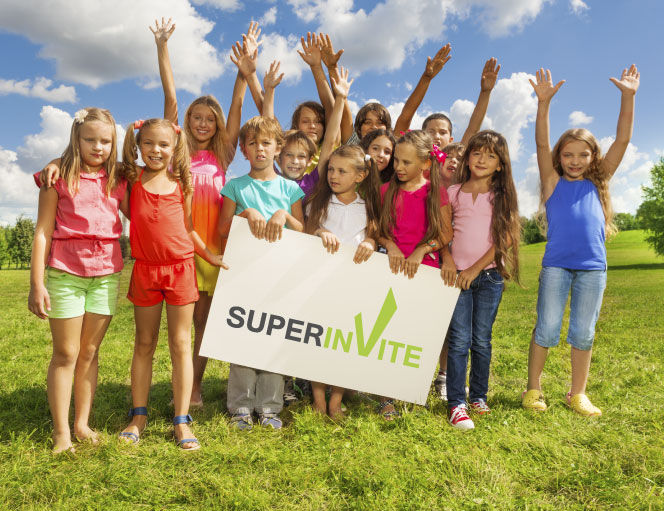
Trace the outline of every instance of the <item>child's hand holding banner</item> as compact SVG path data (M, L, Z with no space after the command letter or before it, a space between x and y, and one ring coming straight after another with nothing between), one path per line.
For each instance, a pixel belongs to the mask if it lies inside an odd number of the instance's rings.
M246 219L234 217L224 258L230 269L221 273L216 288L201 348L201 355L242 365L416 403L425 404L446 331L460 290L445 286L438 269L422 265L413 279L390 273L386 254L374 253L367 262L358 265L352 261L356 248L342 245L336 254L328 254L318 237L285 230L281 240L271 243L252 237Z

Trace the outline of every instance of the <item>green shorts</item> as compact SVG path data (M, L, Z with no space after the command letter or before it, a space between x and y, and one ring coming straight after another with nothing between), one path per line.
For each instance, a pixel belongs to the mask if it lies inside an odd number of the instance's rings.
M51 309L48 313L50 318L63 319L77 317L87 312L103 315L114 315L117 309L120 272L96 277L82 277L49 267L47 271L46 287L50 297Z

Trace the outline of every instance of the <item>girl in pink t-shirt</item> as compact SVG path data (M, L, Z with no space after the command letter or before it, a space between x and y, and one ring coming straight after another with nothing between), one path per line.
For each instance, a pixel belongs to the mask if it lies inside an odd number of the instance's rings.
M69 409L73 377L75 410L74 435L79 441L86 440L96 443L99 436L87 425L97 382L99 347L117 306L119 275L124 263L118 239L122 232L118 209L128 216L127 182L119 176L116 153L116 127L110 112L96 108L85 108L75 114L68 145L60 160L61 177L53 187L42 186L39 197L39 208L32 253L30 294L28 300L28 309L40 318L49 320L53 341L53 350L47 376L47 394L53 421L53 453L73 450L69 422ZM44 282L44 267L48 265L46 286Z
M382 208L379 225L379 243L386 248L391 271L396 274L402 272L409 278L413 278L421 264L439 268L439 251L449 243L452 237L451 214L447 192L440 184L440 166L444 159L444 154L436 150L432 150L433 143L430 135L418 130L405 133L396 143L394 154L394 173L389 182L381 187ZM381 403L381 412L388 420L396 415L392 400L384 399ZM423 171L430 171L430 182L424 176Z
M449 350L447 365L447 393L450 425L458 429L467 430L475 427L466 410L466 374L469 350L471 354L471 364L469 394L471 410L478 415L491 413L486 403L491 355L491 334L504 286L504 279L519 280L518 249L520 229L516 192L506 140L502 135L492 131L481 131L470 139L457 171L457 183L448 189L454 224L454 240L451 246L443 249L442 277L447 285L460 287L461 291L448 331Z

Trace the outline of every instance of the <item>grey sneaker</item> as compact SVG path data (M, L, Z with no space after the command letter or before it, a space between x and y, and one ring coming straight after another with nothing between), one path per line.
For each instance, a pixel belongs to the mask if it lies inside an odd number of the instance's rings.
M232 427L241 431L251 431L253 425L253 421L251 415L245 414L234 414L231 418L231 425Z
M276 430L281 429L283 424L280 418L276 415L268 414L259 415L259 422L261 426L271 427Z
M441 374L439 373L434 381L434 387L437 395L441 400L446 402L447 400L446 376L446 373Z
M283 396L284 406L287 407L291 404L297 402L300 398L294 387L294 379L291 377L287 377L284 386L284 391Z

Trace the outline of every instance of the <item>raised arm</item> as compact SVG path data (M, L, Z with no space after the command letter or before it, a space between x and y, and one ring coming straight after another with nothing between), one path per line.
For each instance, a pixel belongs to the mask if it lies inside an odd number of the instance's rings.
M298 50L298 53L306 63L310 66L316 85L320 101L325 110L325 114L326 120L331 114L334 101L333 95L322 68L321 59L321 51L318 39L315 34L308 32L306 42L304 37L301 37L302 51Z
M337 79L332 78L332 84L335 94L335 100L332 112L328 120L322 145L318 164L319 174L319 180L327 179L321 169L325 168L325 164L334 150L334 146L338 138L340 129L340 124L342 117L345 103L353 80L348 80L349 73L347 69L340 68Z
M247 84L242 74L238 71L237 77L234 85L233 94L226 125L229 143L231 149L230 154L234 155L237 147L241 122L242 109L247 86ZM230 160L226 165L226 167L230 164Z
M401 113L394 126L394 132L398 133L409 129L412 119L415 114L425 95L432 80L449 60L451 48L450 43L439 49L434 58L428 57L425 69L419 81L404 106Z
M565 80L558 82L554 87L550 70L541 68L536 74L536 83L531 80L529 80L534 89L536 95L538 99L538 106L536 120L536 129L535 133L538 164L542 186L543 199L546 200L551 196L559 179L559 176L553 166L553 162L551 153L549 129L549 111L551 99L563 84Z
M175 28L175 24L171 22L171 17L165 22L163 16L160 23L155 19L155 28L149 27L155 38L155 42L157 46L159 70L164 96L164 118L169 120L176 125L178 124L178 112L175 86L174 81L167 43Z
M344 50L335 51L329 34L320 33L318 37L321 53L321 57L328 70L328 74L330 79L330 84L333 80L338 80L339 77L338 62ZM353 122L353 118L348 99L346 98L343 111L340 128L341 142L346 143L353 133L354 129Z
M264 87L265 91L262 114L261 112L262 117L274 118L274 96L276 87L281 81L284 75L284 73L279 74L280 66L280 62L275 60L271 63L269 68L264 77Z
M246 34L242 35L242 45L238 42L232 47L233 53L230 57L231 61L238 66L239 71L249 87L253 99L259 113L262 112L263 104L263 93L260 82L257 76L256 71L258 52L258 47L263 41L258 41L261 31L257 22L252 21Z
M491 92L495 85L500 67L495 58L490 58L486 62L482 71L481 84L481 88L479 96L465 132L460 143L466 145L471 137L478 132L479 132L488 108Z
M619 165L629 144L632 135L634 114L635 95L640 83L640 74L633 63L629 69L624 69L620 80L613 78L609 79L621 90L621 104L617 127L616 138L608 150L602 163L602 170L609 178L613 176Z

